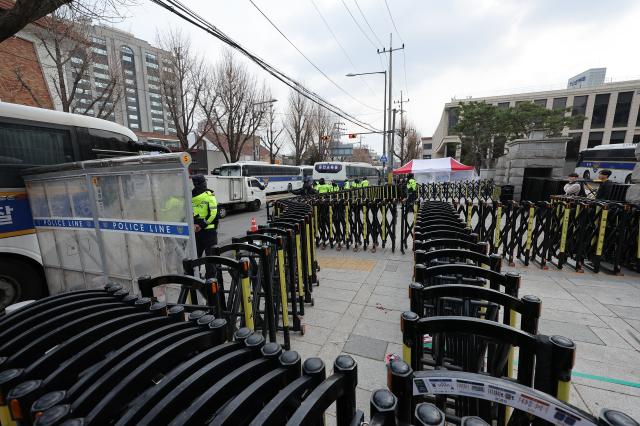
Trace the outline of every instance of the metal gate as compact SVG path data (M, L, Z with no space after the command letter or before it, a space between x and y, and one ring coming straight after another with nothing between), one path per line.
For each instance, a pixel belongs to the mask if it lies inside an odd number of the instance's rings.
M174 153L88 161L27 170L24 177L49 289L52 294L79 289L101 287L106 280L117 281L137 293L136 280L139 276L182 273L182 259L196 257L194 230L192 226L192 207L188 168L192 160L188 153Z

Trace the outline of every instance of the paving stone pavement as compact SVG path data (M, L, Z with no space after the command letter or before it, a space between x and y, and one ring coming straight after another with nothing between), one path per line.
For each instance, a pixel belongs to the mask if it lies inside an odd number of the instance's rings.
M605 273L577 273L569 269L558 270L553 266L543 271L536 265L510 267L504 266L502 270L519 272L522 277L521 295L532 294L542 299L542 315L540 329L542 333L563 335L576 341L577 349L571 392L571 403L596 415L604 407L621 410L640 421L640 275L625 270L625 276L615 276ZM350 353L358 363L358 407L368 415L371 390L386 387L385 353L401 354L400 313L409 308L408 287L411 281L413 262L411 250L403 256L398 250L393 254L389 248L375 252L318 250L320 285L312 290L316 306L305 306L306 335L292 334L292 348L300 353L303 359L313 356L321 357L327 366L327 374L331 374L333 362L340 353ZM327 424L335 424L335 406L327 411Z

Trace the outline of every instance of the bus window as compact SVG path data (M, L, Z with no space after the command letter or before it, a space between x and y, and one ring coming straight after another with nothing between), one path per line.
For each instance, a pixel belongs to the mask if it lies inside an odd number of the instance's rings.
M73 145L71 141L70 133L66 130L5 123L0 123L0 168L0 187L9 188L18 188L24 186L18 170L34 166L64 163L74 161Z
M220 176L241 176L241 170L240 166L226 166L228 167L224 167L220 168Z
M135 142L126 136L105 130L88 128L89 129L78 129L78 139L80 150L81 160L88 160L115 157L129 155L136 155L141 149L142 145Z

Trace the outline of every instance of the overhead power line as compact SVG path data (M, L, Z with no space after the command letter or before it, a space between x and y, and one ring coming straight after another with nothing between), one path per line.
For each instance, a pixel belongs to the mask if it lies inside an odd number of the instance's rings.
M372 131L376 130L374 126L357 118L329 102L318 94L308 89L302 84L257 56L226 35L226 34L191 10L177 0L152 0L150 1L164 8L177 16L212 35L223 42L241 53L268 73L304 97L324 108L341 118L353 124L365 129Z
M375 49L379 48L371 39L368 35L363 29L360 24L356 19L347 5L344 0L341 0L342 3L344 7L357 27L364 36L371 44ZM380 64L383 68L384 67L384 63L383 65L382 60L379 56Z
M318 14L325 25L327 29L331 34L338 45L347 59L354 69L355 73L359 73L359 72L354 62L342 44L339 40L329 24L326 20L316 4L314 0L310 0L310 1ZM363 82L369 90L374 97L375 94L370 86L364 78L360 77Z
M399 32L397 27L390 10L387 0L384 0L385 5L389 15L391 21L396 33L398 36L402 44L403 43L404 45L404 42Z
M378 108L375 108L362 102L353 96L333 80L302 52L280 29L254 2L253 0L248 0L259 12L285 39L290 45L304 57L306 61L310 64L338 89L349 97L353 100L370 109L374 110L378 110Z
M372 27L369 23L364 13L360 7L357 0L354 0L354 2L366 24L373 35L381 46L384 45L375 32Z

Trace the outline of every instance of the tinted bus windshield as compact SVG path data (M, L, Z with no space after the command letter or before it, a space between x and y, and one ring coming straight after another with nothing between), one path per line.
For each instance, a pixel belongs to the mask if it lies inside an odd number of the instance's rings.
M241 167L239 166L224 166L220 168L220 176L242 176L241 171Z

